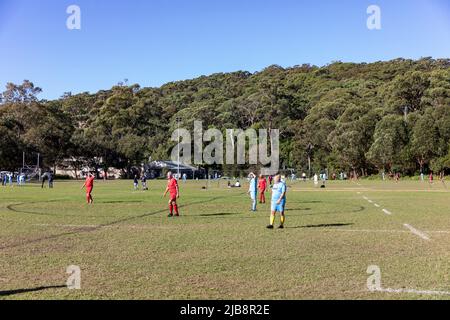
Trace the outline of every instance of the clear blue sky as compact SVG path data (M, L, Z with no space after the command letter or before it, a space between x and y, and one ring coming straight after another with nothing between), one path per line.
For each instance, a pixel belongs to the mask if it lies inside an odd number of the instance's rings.
M143 86L158 86L166 82L191 78L212 73L241 70L258 71L272 64L278 64L285 67L306 63L321 65L337 60L356 62L386 60L399 57L416 58L427 56L442 58L450 58L450 1L445 0L214 0L26 0L0 0L0 90L8 82L20 83L24 79L28 79L44 89L41 98L57 98L67 91L77 92L106 89L126 78ZM372 4L380 5L382 14L382 31L371 31L366 28L367 7ZM82 30L67 30L66 25L67 16L66 8L73 3L81 7Z

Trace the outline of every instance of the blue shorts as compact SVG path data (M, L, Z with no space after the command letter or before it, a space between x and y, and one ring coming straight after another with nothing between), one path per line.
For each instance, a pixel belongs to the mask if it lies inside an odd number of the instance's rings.
M276 204L278 203L275 201L272 202L271 207L271 211L280 212L284 212L285 210L285 203L286 203L283 199L280 204Z

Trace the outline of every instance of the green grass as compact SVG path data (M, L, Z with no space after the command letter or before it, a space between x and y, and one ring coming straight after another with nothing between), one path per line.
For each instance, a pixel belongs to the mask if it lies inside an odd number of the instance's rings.
M18 188L0 188L0 299L336 299L449 299L450 296L399 293L369 292L366 285L368 265L377 265L381 268L383 288L450 291L450 192L437 182L433 187L417 181L391 182L370 181L329 183L327 189L316 189L309 183L288 183L287 221L285 230L266 230L269 219L269 205L260 205L256 214L249 212L250 202L245 193L246 189L227 189L224 182L212 183L209 190L202 190L203 182L181 183L181 218L167 219L166 200L162 199L164 181L150 181L150 192L134 191L130 181L97 182L94 190L95 206L86 206L80 182L56 182L54 190L42 189L35 185ZM51 286L64 286L67 280L66 267L77 264L82 270L82 290L69 290L65 287L42 289ZM427 234L431 240L424 240L404 227L405 223ZM380 209L365 200L364 196L379 204ZM393 215L382 213L383 207ZM22 289L22 293L9 292Z

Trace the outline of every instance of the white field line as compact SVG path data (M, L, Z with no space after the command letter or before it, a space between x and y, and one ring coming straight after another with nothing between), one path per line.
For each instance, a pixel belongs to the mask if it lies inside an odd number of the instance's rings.
M404 224L404 228L405 227L411 231L411 233L412 233L420 237L425 240L429 241L430 239L430 237L428 235L421 231L416 229L415 228L408 224Z
M380 208L381 206L373 201L374 200L369 199L367 196L363 196L363 199L367 200L369 203L374 204L375 207ZM391 213L390 211L386 209L382 209L383 212L388 215L392 215L392 211Z
M444 291L425 290L407 289L398 289L386 288L383 288L379 289L373 290L370 292L375 292L394 293L406 293L424 295L450 295L450 292Z
M393 230L385 229L343 229L330 228L323 230L326 231L347 232L364 233L411 233L411 231L402 230L398 230L392 229ZM450 234L450 231L423 231L429 234Z

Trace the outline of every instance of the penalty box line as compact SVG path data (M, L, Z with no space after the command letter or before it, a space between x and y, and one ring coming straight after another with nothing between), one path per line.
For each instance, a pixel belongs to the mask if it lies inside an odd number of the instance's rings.
M431 240L429 236L423 232L415 228L408 224L404 224L404 228L405 227L411 231L411 233L412 233L420 237L425 240L429 241Z
M409 224L404 223L403 226L408 229L411 233L423 239L424 240L429 241L432 239L426 233L415 228ZM363 199L374 205L375 207L380 208L381 206L370 199L366 196L363 196ZM387 215L392 215L392 212L384 208L381 210ZM361 192L357 192L357 194L361 195Z
M381 208L381 205L380 205L367 197L368 196L363 196L363 199L369 202L369 203L373 205L377 208ZM388 210L384 208L383 207L382 212L388 215L393 215L391 214L393 213ZM357 192L357 194L361 195L361 192Z

